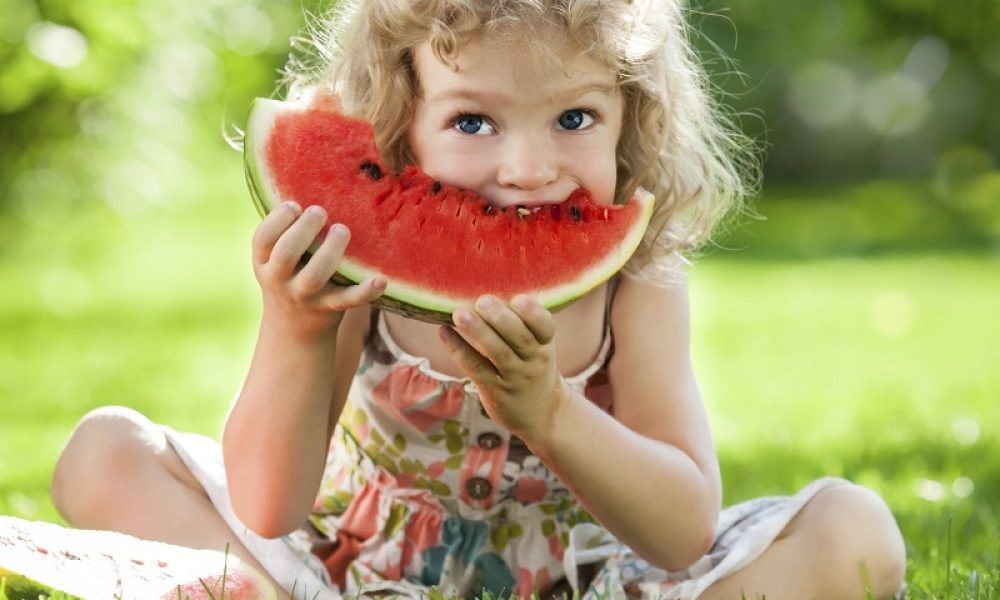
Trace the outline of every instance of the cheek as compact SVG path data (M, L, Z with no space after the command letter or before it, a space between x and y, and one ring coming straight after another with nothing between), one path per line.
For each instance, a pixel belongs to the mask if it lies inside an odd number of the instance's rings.
M425 160L428 153L427 144L427 133L425 124L420 121L419 117L415 117L409 127L407 135L407 141L410 154L414 162L417 166L421 166Z
M414 158L418 166L430 176L446 184L469 189L478 190L489 173L488 157L482 155L481 149L472 144L454 140L447 133L431 132L421 137L418 129L410 138Z
M604 173L602 179L602 191L599 200L608 204L613 204L615 199L615 195L617 183L617 162L615 153L611 153L611 155L605 158L603 162L604 166Z
M468 167L470 161L464 160L443 144L424 144L424 151L415 157L418 162L418 166L433 178L447 184L460 187L470 187L470 173L472 169Z
M575 163L579 165L578 170L581 184L591 191L596 201L606 204L613 204L615 195L617 178L616 154L606 149L599 149L577 157Z

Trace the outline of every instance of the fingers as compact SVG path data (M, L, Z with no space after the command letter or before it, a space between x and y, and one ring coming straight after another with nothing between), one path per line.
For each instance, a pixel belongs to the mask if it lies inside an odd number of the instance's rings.
M537 300L527 296L521 295L514 297L511 302L511 307L525 325L533 334L538 344L547 345L552 342L555 335L555 323L551 313L539 304Z
M266 263L270 257L273 248L278 239L302 213L301 207L296 202L285 202L267 215L258 226L252 239L253 257L255 264L260 265Z
M310 206L281 234L273 245L267 261L268 268L276 275L280 277L290 277L295 271L304 255L309 249L326 224L327 218L325 211L317 206Z
M466 372L472 380L478 383L495 383L499 377L499 373L494 365L479 352L465 339L449 326L440 326L438 335L460 368Z
M502 374L527 361L531 361L549 353L548 345L554 337L554 323L550 314L535 301L525 297L518 297L513 305L508 305L491 296L485 296L479 299L473 309L461 308L454 314L455 330L469 346L492 363Z
M545 346L552 342L555 334L555 325L552 314L531 297L519 294L513 298L509 304L504 304L491 296L485 296L477 301L475 312L503 337L520 356L525 357L539 346Z
M388 282L384 276L378 275L370 278L359 284L348 286L331 285L331 289L323 293L319 301L326 309L341 311L354 307L370 303L380 296L385 290Z
M317 293L330 281L343 258L350 237L350 233L347 227L338 223L330 228L325 238L316 250L294 277L292 284L295 292L306 295Z
M476 351L502 371L512 363L514 359L520 360L512 349L497 331L496 331L474 311L467 308L460 308L453 314L454 331L460 336Z
M320 306L333 310L342 310L370 302L382 294L387 286L387 279L380 275L374 276L357 285L339 286L330 282L343 259L350 237L350 231L342 224L334 224L306 261L302 260L314 244L327 222L327 214L321 207L311 206L303 211L295 202L286 202L270 212L255 231L252 244L255 267L262 282L266 281L283 286L291 297L303 301L314 302Z
M519 315L509 306L489 294L478 299L475 305L475 311L480 318L501 337L520 359L529 359L536 353L539 343L535 335Z

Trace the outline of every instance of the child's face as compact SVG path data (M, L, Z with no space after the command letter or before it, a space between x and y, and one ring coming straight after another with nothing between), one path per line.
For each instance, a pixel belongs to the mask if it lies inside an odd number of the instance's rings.
M590 58L568 54L562 65L553 67L541 60L533 61L518 54L518 47L478 40L463 47L457 56L457 72L438 60L427 42L418 47L415 54L420 93L415 103L415 114L409 133L410 148L420 168L442 182L476 191L499 207L518 205L527 206L560 202L577 188L589 189L598 202L613 203L616 180L616 147L621 130L622 102L613 73Z

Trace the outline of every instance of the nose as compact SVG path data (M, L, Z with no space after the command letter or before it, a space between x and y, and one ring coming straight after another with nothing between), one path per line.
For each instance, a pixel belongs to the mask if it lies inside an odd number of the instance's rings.
M534 139L530 136L519 136L508 139L501 151L500 162L497 173L497 181L503 187L527 191L538 190L555 181L558 175L557 163L551 148L542 140Z

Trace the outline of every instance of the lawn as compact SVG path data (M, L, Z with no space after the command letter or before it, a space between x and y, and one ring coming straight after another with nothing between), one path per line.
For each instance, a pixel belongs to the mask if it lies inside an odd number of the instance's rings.
M720 452L727 504L758 495L786 493L821 475L840 475L872 487L886 498L897 515L908 545L911 598L986 598L1000 595L1000 440L995 431L1000 419L1000 374L996 344L1000 337L1000 256L983 251L909 251L905 253L789 258L719 251L697 260L691 274L694 354ZM87 410L108 403L127 404L175 427L214 435L247 367L256 329L257 295L248 260L249 235L257 218L247 199L231 190L242 190L237 164L197 201L154 208L125 217L106 208L43 207L0 218L0 283L0 513L60 522L46 494L53 463L74 422Z

